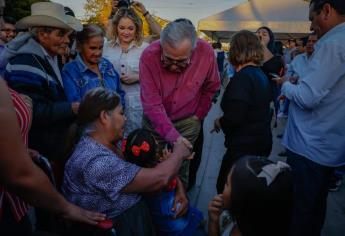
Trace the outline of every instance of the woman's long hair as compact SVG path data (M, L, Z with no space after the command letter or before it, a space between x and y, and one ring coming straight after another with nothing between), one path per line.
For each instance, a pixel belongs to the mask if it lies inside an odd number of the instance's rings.
M89 133L93 128L93 124L99 117L102 111L111 111L115 109L120 103L120 98L115 92L98 87L90 90L86 93L81 102L79 108L75 123L71 125L68 136L67 141L67 147L65 153L65 159L67 160L74 150L75 146L79 141L82 135Z
M125 17L130 19L132 20L134 24L136 29L134 41L137 46L141 46L141 45L143 41L143 24L141 18L137 15L133 9L124 8L120 8L114 16L111 22L112 22L111 27L111 36L110 34L111 40L111 46L114 46L116 42L118 39L118 33L117 31L118 25L121 19Z

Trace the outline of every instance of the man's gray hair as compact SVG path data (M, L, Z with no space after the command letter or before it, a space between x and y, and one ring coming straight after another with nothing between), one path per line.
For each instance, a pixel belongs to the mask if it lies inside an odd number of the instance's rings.
M196 45L197 37L195 27L190 23L184 21L174 22L176 21L169 23L162 31L160 35L160 39L161 45L169 44L172 48L177 48L179 43L180 43L187 39L191 40L192 48L194 49Z

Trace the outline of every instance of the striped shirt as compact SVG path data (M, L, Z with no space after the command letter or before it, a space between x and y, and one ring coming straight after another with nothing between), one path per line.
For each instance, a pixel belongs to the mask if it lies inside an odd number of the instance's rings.
M16 114L20 128L21 135L24 143L27 148L28 145L28 133L30 128L31 114L29 109L24 100L20 97L18 93L10 89L9 90L12 99ZM6 198L6 204L10 204L10 208L14 218L18 222L25 216L28 210L28 205L16 195L8 191L2 186L0 186L0 219L3 217L2 214L3 203Z

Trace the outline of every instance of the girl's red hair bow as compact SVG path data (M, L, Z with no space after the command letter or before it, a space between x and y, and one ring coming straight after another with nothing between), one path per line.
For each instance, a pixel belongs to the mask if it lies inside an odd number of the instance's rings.
M145 141L140 145L142 146L138 146L134 145L132 147L132 151L133 155L137 157L139 156L141 151L147 152L150 151L150 145Z

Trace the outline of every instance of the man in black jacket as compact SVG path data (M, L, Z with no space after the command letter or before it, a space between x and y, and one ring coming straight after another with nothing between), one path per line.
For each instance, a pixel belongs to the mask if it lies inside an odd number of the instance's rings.
M40 2L32 5L32 15L22 19L17 23L17 27L24 29L30 28L30 32L19 36L8 44L2 54L2 60L1 64L6 64L5 78L9 86L20 93L27 95L33 100L33 121L29 136L29 147L38 151L49 159L54 160L61 158L66 133L78 110L79 103L69 103L65 96L59 67L57 61L57 56L64 53L69 43L69 35L75 30L77 31L82 29L81 23L71 16L66 16L62 5L49 2Z

